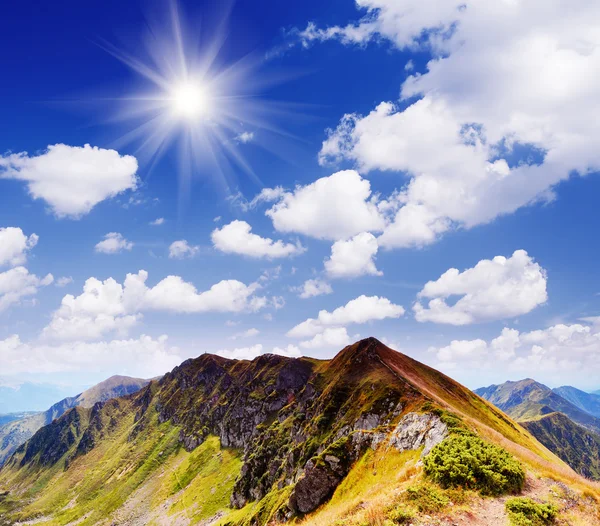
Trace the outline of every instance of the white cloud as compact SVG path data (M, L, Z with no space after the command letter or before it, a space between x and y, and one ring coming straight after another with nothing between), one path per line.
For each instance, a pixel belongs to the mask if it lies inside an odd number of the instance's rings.
M24 298L37 294L39 288L51 284L53 281L52 273L42 278L30 273L25 267L16 267L7 271L0 273L0 312L7 310L12 304L17 304Z
M116 232L112 232L105 235L103 240L95 245L95 251L99 253L110 254L114 254L119 253L125 250L130 251L133 247L134 244L123 237L122 234Z
M236 280L224 280L214 285L208 291L198 292L194 285L177 276L168 276L150 289L146 284L148 273L142 270L135 274L128 274L123 285L112 278L102 281L91 277L85 282L82 294L76 297L70 294L63 297L60 308L54 313L51 322L43 331L44 337L67 340L88 340L100 338L104 333L115 332L124 334L141 319L141 313L147 311L157 311L182 313L231 312L257 311L267 306L267 298L254 295L260 286L255 283L248 285Z
M242 338L251 338L256 336L261 333L258 329L254 328L250 328L250 329L235 334L229 337L229 339L234 340L236 340Z
M302 356L302 354L299 348L291 344L290 344L283 348L277 347L273 347L272 353L277 355L284 356L292 358L298 358Z
M160 217L150 222L149 225L154 226L159 226L164 224L165 220L163 217Z
M509 2L386 0L357 0L357 6L367 10L365 17L355 24L319 29L313 24L300 34L305 43L329 38L362 45L372 40L387 39L400 48L425 48L434 55L425 73L411 75L401 87L401 103L382 102L369 115L347 114L322 146L321 162L349 160L365 171L380 169L398 172L410 178L397 197L397 216L379 240L382 247L390 248L430 244L447 230L486 223L529 204L554 198L553 188L574 173L585 175L600 170L600 151L597 147L600 122L590 116L600 113L600 37L596 29L600 19L600 4L581 0L569 3L537 1Z
M417 321L424 322L429 321L457 325L463 325L518 316L529 312L547 300L546 283L546 271L523 250L516 250L510 259L499 255L492 260L482 260L474 267L461 272L454 268L447 270L438 280L428 282L419 294L419 298L432 298L426 308L418 300L413 307ZM462 296L453 305L449 305L446 300L455 295Z
M573 384L583 388L596 388L597 377L589 371L597 371L600 367L600 355L597 351L600 344L600 333L596 327L580 324L558 324L545 329L519 333L517 329L504 328L499 336L488 342L480 339L469 341L453 341L446 347L429 349L435 354L443 368L454 368L463 374L472 375L481 386L481 371L486 370L486 378L495 373L494 382L504 381L509 378L517 379L526 376L532 376L539 381L546 382L557 385Z
M263 354L263 348L262 344L257 344L250 347L236 348L232 350L220 350L215 353L220 356L228 359L237 360L252 360Z
M345 327L329 327L324 329L322 333L316 334L312 339L300 342L300 346L307 349L316 349L331 348L340 349L351 343L350 338Z
M138 167L137 160L132 156L126 155L122 156L116 151L89 146L75 147L63 144L49 145L46 151L38 155L30 156L25 152L0 156L0 177L25 181L31 196L35 199L44 199L58 217L78 218L90 212L93 207L102 201L128 190L136 189L137 181L136 173Z
M262 344L258 344L249 347L237 348L230 350L220 350L216 352L216 354L228 359L243 360L252 360L263 354L265 354L263 349L264 349ZM290 344L284 348L276 347L275 346L270 353L291 358L297 358L302 356L299 348Z
M8 265L13 266L21 265L26 262L27 252L33 248L37 243L39 238L35 233L28 236L24 234L20 227L7 227L5 228L0 228L0 266Z
M382 320L388 318L398 318L402 316L405 311L403 307L391 303L387 298L375 296L369 296L362 295L350 301L345 305L338 308L331 312L325 310L321 310L318 315L317 319L310 318L288 331L287 336L297 338L303 338L310 337L322 333L329 327L336 327L345 326L351 324L361 324L377 320Z
M226 253L243 255L254 258L266 258L270 259L288 257L300 254L305 251L304 247L298 242L296 244L286 243L280 240L276 241L269 238L264 238L251 232L252 228L247 222L236 220L229 224L216 229L212 233L211 238L215 248Z
M324 177L306 186L297 186L293 192L283 192L274 206L265 213L270 217L276 230L283 232L295 232L321 239L329 239L336 240L350 237L362 232L383 230L385 222L377 207L377 196L372 196L369 181L363 179L353 169L336 173L328 177Z
M56 286L62 288L74 282L73 278L69 276L64 276L58 278L55 283Z
M136 339L105 341L93 343L74 342L51 345L22 342L16 334L4 340L0 340L0 360L3 368L2 372L7 375L73 372L106 371L108 375L117 373L149 378L162 374L170 370L181 362L178 348L167 346L167 336L161 336L157 339L143 335Z
M442 362L453 362L456 360L475 360L480 359L487 354L487 344L484 340L479 339L475 340L453 340L448 346L440 348L437 352L437 358Z
M374 260L378 250L378 246L377 239L371 233L363 232L346 241L341 240L334 243L331 250L331 257L324 263L326 274L332 278L352 278L367 275L381 276L383 273L377 269Z
M253 141L254 139L255 134L252 132L247 132L247 131L241 133L235 137L236 141L240 143L246 144Z
M333 293L333 289L328 282L318 279L310 279L305 281L303 285L294 289L299 292L300 292L299 297L305 299L317 296L329 294Z
M185 240L179 240L172 243L169 247L169 258L174 259L180 259L191 258L195 256L199 251L201 247L191 245Z

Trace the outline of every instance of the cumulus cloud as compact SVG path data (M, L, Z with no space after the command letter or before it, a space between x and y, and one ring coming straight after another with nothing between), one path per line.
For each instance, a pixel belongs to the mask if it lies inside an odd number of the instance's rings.
M191 258L198 254L200 247L191 245L185 240L179 240L172 243L169 247L169 258L174 259L180 259Z
M232 350L220 350L215 353L220 356L228 359L239 360L252 360L263 354L263 348L262 344L257 344L250 347L236 348Z
M367 232L363 232L346 241L342 240L334 242L331 251L331 257L324 262L326 274L332 278L352 278L364 275L371 275L380 276L384 274L377 269L374 260L378 250L378 245L377 240L373 234Z
M363 171L392 170L410 178L397 196L397 213L379 240L381 247L391 248L430 244L446 231L485 223L529 204L554 198L553 187L575 173L586 175L600 170L600 151L596 145L600 122L589 117L600 112L600 75L600 37L595 29L600 19L600 5L581 0L568 4L538 0L524 2L481 3L473 0L422 2L415 0L358 0L357 6L367 11L357 23L320 29L313 24L300 34L304 43L335 38L345 43L364 44L373 40L387 40L400 49L425 48L434 55L424 73L411 75L401 87L401 103L381 102L369 115L346 114L324 143L320 155L321 163L351 160Z
M152 226L159 226L164 224L165 220L163 217L161 217L154 220L149 223Z
M16 267L4 272L0 273L0 313L6 310L12 305L20 303L22 299L37 294L40 287L50 285L53 281L53 277L50 273L42 279L33 274L30 274L26 267Z
M265 212L270 217L276 230L283 232L294 232L321 239L339 240L347 238L365 231L382 231L386 223L377 206L377 196L372 195L369 181L360 177L356 171L348 170L335 173L328 177L324 177L306 186L297 186L293 192L281 192L275 205Z
M275 241L269 238L264 238L251 232L252 228L247 222L236 220L220 228L213 230L211 237L215 248L223 252L237 254L247 256L253 258L266 258L270 259L288 257L300 254L305 251L304 247L298 242L295 244L289 243L285 243L281 240Z
M429 321L457 325L463 325L518 316L529 312L547 300L546 281L546 271L523 250L516 250L510 258L498 256L491 260L482 260L474 267L461 272L454 268L447 270L438 280L428 282L418 295L419 298L432 298L425 308L419 300L414 304L415 318L421 322ZM454 296L461 296L453 305L447 304L447 299Z
M310 318L292 328L286 335L295 338L306 338L322 333L329 327L342 327L351 324L361 324L377 320L382 320L388 318L398 318L402 316L405 311L403 307L392 303L389 299L383 297L362 295L350 301L345 305L338 308L331 312L325 310L321 310L316 319ZM337 334L342 334L339 330Z
M88 340L97 339L106 333L115 332L124 334L141 319L143 311L157 311L181 313L232 312L257 311L267 306L268 299L254 294L261 286L255 283L248 285L236 280L224 280L214 285L208 291L198 292L194 285L177 276L168 276L153 287L146 286L148 273L142 270L135 274L128 274L122 285L112 278L102 281L90 277L84 284L83 291L79 296L67 295L63 297L60 308L54 312L50 323L43 331L44 337L65 340Z
M0 228L0 266L15 266L25 264L27 257L27 252L33 248L37 243L39 238L35 233L28 236L24 234L21 228L15 227L7 227L5 228Z
M216 354L225 358L239 360L252 360L265 353L264 348L262 344L257 344L250 347L237 348L230 350L220 350L216 352ZM302 355L299 348L293 345L289 345L283 348L277 347L273 348L270 354L274 354L296 359Z
M67 217L76 219L90 212L98 203L126 191L135 189L137 184L136 174L138 167L135 157L128 155L120 155L117 151L90 146L76 147L63 144L49 145L46 151L38 155L30 156L25 152L0 156L0 178L15 179L25 181L31 197L44 200L58 217Z
M299 298L305 299L317 296L329 294L333 293L333 290L330 284L325 281L318 279L310 279L305 281L303 285L294 289L295 291L299 292Z
M312 339L300 342L300 346L306 349L316 349L331 348L340 349L351 343L350 338L345 327L328 327L323 330L323 332L316 334Z
M168 346L166 335L155 339L144 335L136 339L105 341L93 343L77 342L62 343L58 345L22 342L18 335L14 335L4 340L0 340L0 358L3 368L2 372L6 375L54 373L60 372L93 371L105 371L109 374L117 373L149 378L162 374L170 370L181 362L181 357L177 348Z
M558 324L545 329L523 332L510 328L504 328L499 336L489 341L479 339L475 340L452 341L448 346L430 349L435 355L443 368L452 368L475 375L484 370L497 372L495 381L505 381L507 377L518 378L531 375L535 370L535 379L561 385L572 383L583 388L596 388L596 378L588 372L597 370L600 366L600 356L597 350L600 343L600 333L597 327L576 323L577 324Z
M116 232L112 232L105 235L103 240L95 245L95 250L97 253L114 254L121 252L125 250L130 251L133 247L134 244L123 237L122 234Z
M291 344L290 344L283 348L277 347L273 347L272 354L284 356L292 358L298 358L302 356L302 354L299 348Z

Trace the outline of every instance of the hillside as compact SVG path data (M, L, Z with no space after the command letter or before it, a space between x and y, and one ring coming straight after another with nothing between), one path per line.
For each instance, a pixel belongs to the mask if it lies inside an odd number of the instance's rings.
M590 432L575 423L562 413L552 413L529 421L522 423L539 441L555 453L578 472L589 478L600 479L600 436Z
M20 418L14 419L0 426L0 466L22 444L32 437L36 431L62 415L71 408L79 406L88 408L99 402L104 402L109 399L130 394L137 391L149 382L146 380L122 376L114 376L75 396L66 398L58 402L45 411L40 413L26 414Z
M594 394L590 394L570 386L564 386L553 389L553 392L570 402L581 410L586 412L596 417L600 418L600 396Z
M548 413L560 412L566 415L575 422L596 433L600 433L600 419L581 409L546 386L531 379L526 379L516 382L508 381L500 385L494 385L474 390L478 395L484 398L518 421L527 421Z
M37 525L90 525L197 524L219 526L260 526L287 522L309 526L388 526L401 523L497 525L508 524L507 494L515 492L552 505L563 519L591 525L598 516L599 489L580 477L506 415L443 374L368 338L346 348L330 361L263 355L252 361L230 360L207 354L188 361L134 394L96 404L92 408L76 407L37 432L28 442L20 447L0 472L0 516L9 524L34 520ZM462 478L445 474L446 461L456 456L466 462L475 462L473 475Z
M580 407L593 407L593 396L568 386L552 390L530 378L516 382L509 382L478 389L475 392L501 409L523 425L542 443L579 473L587 477L600 480L598 445L600 441L600 420ZM561 393L566 395L578 405L562 397Z

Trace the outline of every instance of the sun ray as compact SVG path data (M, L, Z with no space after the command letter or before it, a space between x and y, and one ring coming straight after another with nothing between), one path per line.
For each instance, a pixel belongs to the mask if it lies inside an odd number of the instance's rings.
M273 133L293 140L294 136L271 122L274 117L282 116L283 103L272 104L261 97L263 90L275 84L256 78L266 76L257 74L265 61L256 53L247 53L237 60L221 63L220 55L226 43L226 25L232 2L225 2L224 11L218 21L212 25L210 34L198 35L197 24L191 32L187 18L183 16L179 5L174 0L169 3L165 15L147 19L147 32L143 40L144 48L134 53L104 41L100 43L101 47L137 74L144 85L140 91L106 99L116 102L116 111L107 120L124 124L131 123L131 127L116 140L119 145L133 144L140 158L154 166L172 145L178 144L178 171L180 192L189 192L193 177L211 177L228 192L235 174L244 174L258 187L262 187L262 182L246 158L237 137L244 132L264 132L265 137ZM269 152L264 136L259 145ZM279 74L277 82L283 82ZM199 27L206 29L206 23Z

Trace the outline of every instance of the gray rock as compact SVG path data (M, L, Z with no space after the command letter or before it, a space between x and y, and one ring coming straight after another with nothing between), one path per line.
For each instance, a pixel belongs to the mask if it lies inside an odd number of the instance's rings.
M422 457L428 454L434 446L440 443L447 435L448 429L438 416L431 413L418 414L413 412L406 415L402 418L390 436L390 443L400 451L415 450L423 446Z
M380 425L380 416L376 414L362 414L356 422L354 426L354 430L370 430L375 428Z

